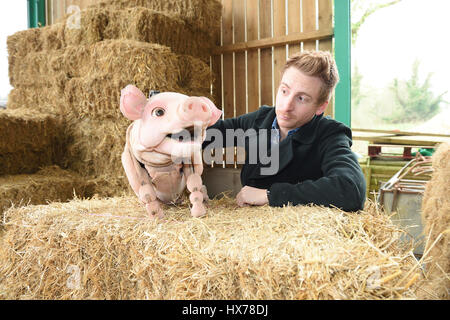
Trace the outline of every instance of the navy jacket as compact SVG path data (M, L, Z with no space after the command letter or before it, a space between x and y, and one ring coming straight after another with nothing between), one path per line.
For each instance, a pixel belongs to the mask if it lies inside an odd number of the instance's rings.
M366 185L364 176L355 155L351 150L352 140L352 134L350 129L342 123L328 117L316 116L308 123L302 126L298 131L279 142L279 152L277 158L273 157L271 161L278 161L278 170L273 174L262 174L262 168L267 168L274 163L262 165L267 162L267 158L258 158L257 163L249 157L249 148L251 140L260 142L262 135L256 135L256 140L251 138L252 134L245 140L246 160L241 172L241 182L243 186L249 186L270 190L269 205L274 206L312 204L337 207L347 211L356 211L363 208L365 200ZM271 146L270 132L275 116L275 107L262 106L259 110L235 118L220 120L208 128L207 132L212 128L219 129L225 139L227 129L242 129L247 132L248 128L253 132L266 131L268 136L264 139L270 144L259 144L267 147L266 153L271 157ZM206 138L203 148L212 142ZM233 145L238 142L234 138Z

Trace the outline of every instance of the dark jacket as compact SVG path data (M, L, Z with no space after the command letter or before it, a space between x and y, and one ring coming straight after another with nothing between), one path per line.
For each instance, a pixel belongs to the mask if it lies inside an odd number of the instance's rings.
M328 117L316 116L292 135L285 138L279 143L279 171L272 175L261 175L261 168L267 167L249 160L249 144L247 139L245 144L246 152L246 160L241 172L241 182L243 186L249 186L270 190L269 205L274 206L308 204L312 204L337 207L347 211L354 211L364 208L366 186L365 179L356 157L351 149L352 141L352 134L350 129L342 123ZM241 129L245 131L249 129L267 129L269 136L272 124L276 115L274 107L262 106L259 110L234 118L219 121L207 129L214 128L219 129L225 138L225 129ZM207 139L203 145L204 148L210 143Z

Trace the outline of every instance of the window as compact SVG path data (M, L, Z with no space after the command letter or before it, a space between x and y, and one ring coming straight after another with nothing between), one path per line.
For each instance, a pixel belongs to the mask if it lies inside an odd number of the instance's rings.
M8 68L7 37L18 31L27 29L27 1L1 1L0 4L0 107L5 106L8 94L12 88L9 82Z

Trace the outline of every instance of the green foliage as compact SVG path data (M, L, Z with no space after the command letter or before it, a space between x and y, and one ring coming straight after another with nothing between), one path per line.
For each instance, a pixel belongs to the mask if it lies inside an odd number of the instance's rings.
M439 112L441 103L448 103L442 99L446 92L443 93L436 96L431 90L430 81L433 73L429 73L423 83L420 83L419 74L419 69L420 61L416 59L413 64L412 69L412 74L410 79L406 81L401 81L396 78L390 88L394 93L396 105L392 113L388 116L383 118L383 120L393 123L403 123L419 121L425 121L431 118Z
M362 92L361 84L363 76L362 75L359 71L358 65L356 63L353 67L353 70L351 78L351 102L352 108L358 109L359 105L360 105L361 101L365 96Z
M369 0L351 0L351 23L352 45L356 42L359 30L369 16L381 9L395 4L403 0L393 0L388 1L384 0L375 0L377 1Z

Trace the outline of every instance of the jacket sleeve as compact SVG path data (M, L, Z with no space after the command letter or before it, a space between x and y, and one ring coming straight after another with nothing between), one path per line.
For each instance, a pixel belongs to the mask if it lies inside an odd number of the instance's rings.
M355 155L351 149L351 134L342 132L330 135L320 143L319 150L321 161L320 165L324 176L316 180L306 180L298 184L280 183L276 183L271 186L269 201L270 206L282 206L291 203L292 205L305 204L313 204L339 208L345 211L356 211L363 208L365 200L366 185L364 176Z

